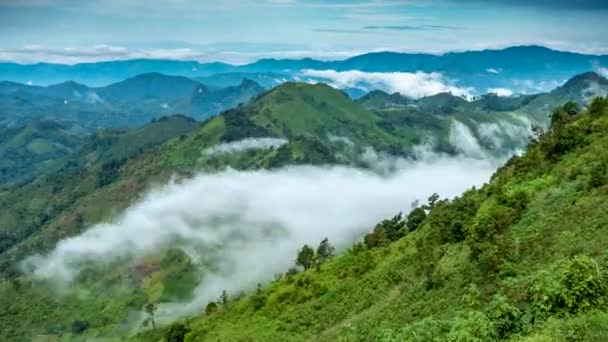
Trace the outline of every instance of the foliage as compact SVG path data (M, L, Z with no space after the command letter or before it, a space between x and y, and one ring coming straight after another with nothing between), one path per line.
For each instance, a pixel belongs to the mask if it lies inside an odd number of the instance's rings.
M303 267L305 270L309 268L313 265L315 255L315 251L309 246L308 245L304 245L300 251L298 253L296 261L296 265Z

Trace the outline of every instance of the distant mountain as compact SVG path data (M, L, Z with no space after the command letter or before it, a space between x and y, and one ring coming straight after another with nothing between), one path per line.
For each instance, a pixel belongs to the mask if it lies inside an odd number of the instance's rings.
M207 92L207 88L200 83L185 77L164 75L159 73L149 73L136 76L117 83L112 84L102 88L97 88L97 93L101 96L111 101L115 100L124 102L154 100L163 101L171 101L189 94L193 93L195 89Z
M552 89L574 75L593 70L598 66L608 65L608 55L588 55L554 50L538 46L516 46L503 49L446 53L442 55L391 52L375 52L352 57L344 60L324 61L309 58L299 59L264 59L248 64L238 66L220 63L205 63L159 60L133 60L110 62L88 63L72 65L47 64L43 63L28 65L5 63L0 64L0 80L5 80L42 85L72 80L92 86L104 85L120 81L144 73L156 72L165 74L189 77L200 77L203 82L208 81L211 86L235 86L245 78L252 79L267 88L275 85L275 81L297 80L302 69L347 71L356 70L367 72L439 72L459 86L467 88L474 88L479 95L493 88L508 88L515 92L535 93ZM285 77L273 77L280 74Z
M572 99L578 102L585 102L596 96L606 96L608 93L608 79L605 78L594 72L589 72L574 77L569 80L563 85L552 91L552 94L559 97L563 97Z
M194 79L212 88L220 88L233 86L237 86L245 80L251 80L265 88L268 89L272 88L291 79L291 76L279 73L271 72L234 72L228 73L214 74L210 76L200 77L195 77Z
M91 129L142 125L155 118L178 113L190 116L199 120L203 120L224 110L245 102L264 91L265 89L251 81L244 82L240 85L210 90L204 84L182 76L170 76L157 73L146 73L104 87L92 88L71 81L45 87L28 85L12 82L0 82L0 107L5 115L0 118L0 126L19 126L32 120L46 119L76 122Z
M70 65L43 63L32 64L0 63L0 80L10 80L22 83L32 82L37 85L45 85L59 83L67 80L71 80L91 86L103 86L142 74L149 73L157 73L187 76L200 76L233 71L236 67L222 63L204 63L181 61L144 59L134 59L136 60L114 61L91 63L85 63Z
M230 86L212 91L205 91L200 87L195 89L190 100L190 107L188 111L193 117L201 119L207 118L222 111L248 102L253 98L264 92L265 88L252 80L244 79L238 86Z

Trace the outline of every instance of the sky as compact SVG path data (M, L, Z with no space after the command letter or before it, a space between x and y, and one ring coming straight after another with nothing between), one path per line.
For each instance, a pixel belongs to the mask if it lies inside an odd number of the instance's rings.
M204 61L222 61L237 64L246 63L263 57L339 59L371 51L396 51L442 53L448 51L476 50L517 45L542 45L561 50L608 55L608 0L371 0L147 0L0 0L0 61L69 63L136 58L162 58Z

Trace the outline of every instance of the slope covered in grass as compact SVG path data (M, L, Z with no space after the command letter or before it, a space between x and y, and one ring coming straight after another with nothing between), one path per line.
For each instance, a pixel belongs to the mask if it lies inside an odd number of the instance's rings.
M605 341L608 337L608 175L608 99L597 98L585 112L570 104L555 110L550 129L534 138L523 156L513 158L494 175L491 182L479 189L473 189L456 198L441 200L432 199L417 211L418 219L395 219L382 222L361 242L342 254L305 271L291 272L250 294L209 305L206 313L160 329L139 334L133 340L156 341L172 334L189 341L468 341L510 340L519 341Z

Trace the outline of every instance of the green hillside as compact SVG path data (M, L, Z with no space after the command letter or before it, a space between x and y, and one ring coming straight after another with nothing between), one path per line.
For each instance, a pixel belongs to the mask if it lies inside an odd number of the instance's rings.
M79 148L87 133L83 127L73 124L63 124L52 121L32 121L24 126L9 128L0 128L0 171L0 187L28 180L48 168L55 160L63 158L69 155Z
M454 199L431 200L404 220L399 217L380 223L363 241L339 256L319 259L318 266L299 272L292 271L247 296L218 302L207 306L206 314L138 335L135 340L156 341L170 335L188 341L478 341L502 340L525 341L605 341L608 337L608 211L606 204L608 156L608 99L597 98L585 112L570 104L555 111L549 131L536 136L523 156L513 158L494 175L491 182L480 189L473 189Z
M287 83L257 97L249 103L227 111L199 125L183 117L155 121L139 129L102 131L94 136L55 172L50 172L20 187L10 187L0 193L0 275L0 293L5 314L0 311L0 328L11 340L42 338L69 340L87 340L128 336L137 329L128 324L147 302L162 303L172 298L187 298L205 271L193 266L189 256L177 249L163 249L141 262L126 260L120 263L93 265L77 279L67 294L59 296L50 289L52 284L37 281L22 273L18 263L27 256L51 250L59 240L76 235L95 223L108 221L127 208L149 189L172 178L185 179L202 170L215 172L230 167L241 169L267 169L296 164L356 164L360 150L367 146L395 155L408 155L421 140L421 130L415 125L418 119L412 113L410 122L387 110L369 109L349 99L345 94L326 85ZM391 273L395 262L402 266L405 278L420 279L436 271L409 260L418 260L421 254L412 249L413 239L432 245L429 250L435 251L435 238L423 239L428 229L421 229L386 248L359 249L322 266L320 274L309 271L281 281L260 290L256 298L233 301L234 311L221 309L199 322L197 317L188 323L196 336L220 337L224 340L239 340L238 331L263 340L286 337L297 340L326 331L327 338L346 335L343 330L358 322L358 315L350 316L350 311L362 316L381 299L399 300L413 286L416 296L422 290L410 284L396 292L393 282L385 283L385 272ZM281 140L283 145L225 153L205 153L210 149L256 138ZM480 205L494 196L491 186L467 195ZM484 113L449 112L441 114L452 120L459 115L463 122L473 121ZM450 254L462 261L471 253L462 241L458 241ZM243 321L243 329L234 329L230 322L237 317ZM459 207L444 215L459 215L469 212ZM576 122L587 120L599 125L604 119L591 120L582 115ZM374 339L373 335L362 330L354 335ZM542 160L542 166L561 165L553 160ZM384 298L380 290L389 290L393 299ZM423 302L420 306L429 308L439 304ZM257 312L251 310L250 301L256 301ZM327 317L316 316L315 311L328 313ZM375 238L381 246L385 244L384 238ZM394 323L406 316L395 315ZM447 259L445 268L456 262ZM289 320L280 324L279 315ZM539 180L539 186L552 185ZM485 289L486 284L480 281L478 286ZM406 297L408 303L418 297ZM376 312L385 312L381 305ZM209 326L218 326L210 333Z

